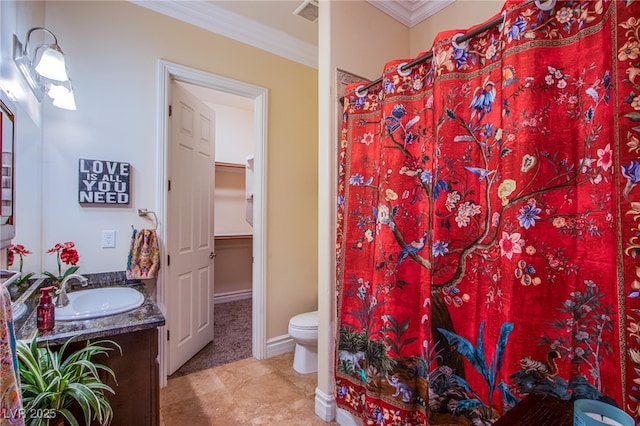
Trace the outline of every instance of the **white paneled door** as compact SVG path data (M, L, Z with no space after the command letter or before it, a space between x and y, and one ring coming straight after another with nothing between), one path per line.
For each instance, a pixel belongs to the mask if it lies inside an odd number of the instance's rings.
M184 89L180 84L172 80L171 85L170 142L168 163L169 189L167 197L168 279L166 284L168 315L168 375L173 373L213 339L214 323L213 308L214 264L214 160L215 112Z

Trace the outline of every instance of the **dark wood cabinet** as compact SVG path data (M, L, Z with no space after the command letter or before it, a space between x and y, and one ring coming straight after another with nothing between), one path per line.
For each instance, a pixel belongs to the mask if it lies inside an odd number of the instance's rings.
M122 347L122 356L115 354L103 362L115 371L117 386L111 377L105 382L112 387L116 393L109 396L114 414L111 426L139 426L146 425L155 426L159 425L159 376L158 353L158 333L157 328L150 329L114 336L110 338Z
M159 426L159 381L158 348L158 333L157 328L149 329L95 339L94 341L105 339L116 342L122 348L122 355L116 350L110 352L109 356L96 356L93 360L111 368L115 372L116 381L109 375L103 372L102 377L103 382L115 390L115 394L106 393L113 409L113 419L110 426ZM82 347L86 342L78 341L69 346L71 350ZM74 410L77 419L83 419L81 410ZM94 421L92 425L99 426L98 422Z

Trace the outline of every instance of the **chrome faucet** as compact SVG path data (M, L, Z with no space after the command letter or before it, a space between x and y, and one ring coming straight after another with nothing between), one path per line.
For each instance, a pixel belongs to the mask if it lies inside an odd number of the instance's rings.
M60 308L68 305L69 301L67 296L66 291L67 282L73 278L77 279L81 284L82 287L86 287L88 284L88 279L82 275L76 274L71 274L65 277L60 286L57 299L55 303L55 306Z

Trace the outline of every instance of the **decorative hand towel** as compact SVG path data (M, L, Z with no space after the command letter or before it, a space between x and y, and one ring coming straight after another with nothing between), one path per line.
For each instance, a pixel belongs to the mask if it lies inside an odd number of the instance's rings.
M160 266L159 247L157 236L155 230L145 229L138 231L134 228L131 240L131 246L128 261L126 275L126 279L145 279L156 278Z
M0 285L0 425L24 425L24 421L21 417L22 409L21 393L19 379L15 337L13 327L13 321L10 297L8 291L4 286Z

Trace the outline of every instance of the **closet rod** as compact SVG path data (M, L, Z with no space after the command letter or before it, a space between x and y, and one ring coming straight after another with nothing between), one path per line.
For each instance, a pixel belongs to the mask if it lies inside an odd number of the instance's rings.
M458 44L462 43L488 30L503 24L507 14L503 12L502 15L487 23L465 34L454 38L452 41ZM432 58L434 52L430 52L410 62L401 66L399 69L400 72L404 72L414 66ZM374 86L382 82L382 77L378 78L378 79L358 88L356 92L361 91L359 92L365 91ZM535 1L539 8L545 8L540 6L539 2L543 0L530 0L523 3L525 5L534 1ZM341 98L341 103L343 103L344 98Z

